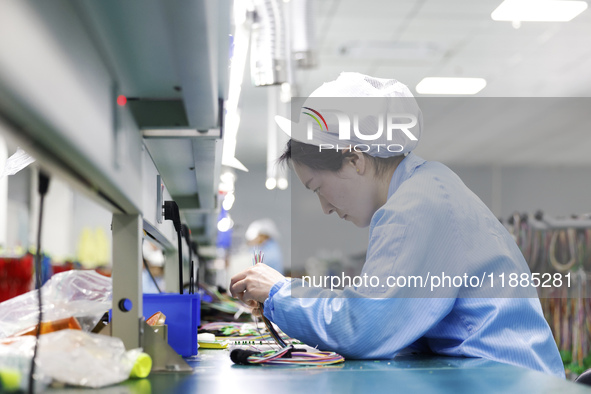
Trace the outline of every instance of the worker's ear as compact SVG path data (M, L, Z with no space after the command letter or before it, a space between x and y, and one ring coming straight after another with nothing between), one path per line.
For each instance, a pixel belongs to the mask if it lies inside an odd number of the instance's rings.
M352 151L346 150L349 154L347 158L345 159L344 164L346 166L352 166L353 168L358 174L363 175L367 169L367 159L363 153L352 150Z

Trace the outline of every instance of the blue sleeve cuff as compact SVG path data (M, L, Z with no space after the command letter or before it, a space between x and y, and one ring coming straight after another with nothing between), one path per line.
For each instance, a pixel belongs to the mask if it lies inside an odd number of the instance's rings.
M273 297L285 284L289 282L288 278L283 280L284 281L280 281L274 284L269 293L268 297L264 303L263 313L269 320L273 321L272 317L274 310L274 306Z

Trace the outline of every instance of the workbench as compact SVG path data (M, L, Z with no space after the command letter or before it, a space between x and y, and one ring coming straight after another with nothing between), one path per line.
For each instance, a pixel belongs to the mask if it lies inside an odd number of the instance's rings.
M169 373L165 374L152 374L146 379L126 382L118 386L101 389L108 393L128 393L132 394L157 393L205 393L209 394L272 393L377 393L391 392L406 393L474 393L478 394L497 393L591 393L590 387L568 381L539 372L478 358L459 358L417 355L399 356L392 360L348 361L339 365L323 367L251 366L234 365L230 359L228 350L200 350L198 356L187 360L195 370L192 374ZM70 394L78 390L65 390L62 392Z

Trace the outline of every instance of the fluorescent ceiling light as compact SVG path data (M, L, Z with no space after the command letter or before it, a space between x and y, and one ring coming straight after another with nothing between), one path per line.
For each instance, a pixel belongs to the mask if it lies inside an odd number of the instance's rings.
M583 1L557 0L504 0L491 14L491 18L496 21L552 21L565 22L571 20L587 9L587 2Z
M486 86L486 80L482 78L460 78L426 77L416 87L416 91L421 94L466 94L464 95L476 94Z

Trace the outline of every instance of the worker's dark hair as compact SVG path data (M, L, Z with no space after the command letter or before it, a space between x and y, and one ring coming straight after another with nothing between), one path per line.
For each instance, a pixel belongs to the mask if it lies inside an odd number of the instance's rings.
M319 147L314 145L304 143L291 139L287 143L284 152L277 161L281 164L283 163L288 164L293 161L315 170L322 170L336 172L342 168L345 159L354 155L353 152L334 149L324 149L320 151ZM378 158L363 153L366 158L372 163L375 170L375 175L380 176L389 168L395 165L401 161L404 156L397 156L385 158Z

